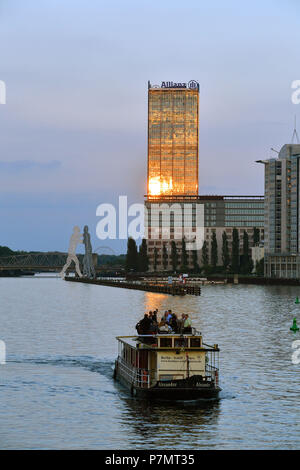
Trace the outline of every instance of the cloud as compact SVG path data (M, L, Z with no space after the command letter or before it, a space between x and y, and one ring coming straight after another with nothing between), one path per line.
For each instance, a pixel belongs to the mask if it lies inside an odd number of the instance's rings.
M38 171L38 172L51 171L57 170L61 165L60 161L54 160L46 162L40 162L29 160L16 160L14 161L0 161L0 172L8 174L17 174L25 172Z

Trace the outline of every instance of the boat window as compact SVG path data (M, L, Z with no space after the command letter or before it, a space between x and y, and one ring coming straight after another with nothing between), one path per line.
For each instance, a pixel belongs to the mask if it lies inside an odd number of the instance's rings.
M174 346L177 347L181 348L182 347L187 347L187 339L185 338L175 338L174 342Z
M160 347L168 347L168 348L172 347L172 338L160 338Z
M200 338L191 338L190 341L190 347L200 347L201 343L200 345Z

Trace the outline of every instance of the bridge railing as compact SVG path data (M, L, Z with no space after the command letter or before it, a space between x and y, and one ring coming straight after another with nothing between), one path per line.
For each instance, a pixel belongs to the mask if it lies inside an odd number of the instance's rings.
M33 253L0 257L0 267L9 269L18 268L43 267L63 267L65 263L67 258L67 254L59 253L50 253Z

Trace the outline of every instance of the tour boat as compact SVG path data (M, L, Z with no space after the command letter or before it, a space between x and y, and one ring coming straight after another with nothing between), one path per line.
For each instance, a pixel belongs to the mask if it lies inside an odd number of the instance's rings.
M219 348L217 344L211 346L203 343L202 335L193 328L191 334L159 334L128 336L118 336L118 356L115 362L114 378L128 388L132 396L154 399L179 400L191 400L217 398L220 391L219 382Z

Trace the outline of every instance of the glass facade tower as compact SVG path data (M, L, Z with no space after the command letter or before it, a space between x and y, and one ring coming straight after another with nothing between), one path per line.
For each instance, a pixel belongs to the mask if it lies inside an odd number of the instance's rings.
M267 277L290 278L300 278L300 206L299 202L300 180L300 144L286 144L281 149L277 158L257 161L264 164L265 168L265 267L265 274Z
M187 84L174 84L170 82L162 82L172 84L160 87L148 85L148 164L147 193L148 197L167 195L198 195L198 135L199 113L199 85L194 81L190 89Z

